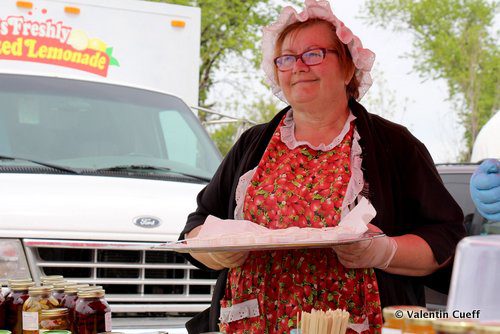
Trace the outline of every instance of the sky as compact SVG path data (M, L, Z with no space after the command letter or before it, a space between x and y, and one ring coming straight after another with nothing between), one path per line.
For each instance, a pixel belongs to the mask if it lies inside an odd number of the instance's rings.
M396 107L378 113L382 116L405 126L421 141L426 145L436 163L456 162L460 151L464 146L462 139L463 129L458 123L457 114L448 98L447 86L445 80L425 80L419 77L413 69L413 60L402 56L412 51L412 36L408 33L402 33L371 26L362 19L362 8L364 0L330 0L334 14L361 39L363 46L373 51L376 55L372 76L374 83L366 95L360 102L371 112L369 103L371 94L374 98L382 96L381 90L388 99L393 99ZM251 99L254 95L272 96L271 92L259 82L264 78L264 72L260 70L237 84L233 79L238 76L233 67L244 66L235 59L236 66L228 66L218 73L219 82L209 98L218 102L217 107L233 115L243 116L236 110L232 110L231 106L225 105L220 101L238 100L239 102ZM281 2L286 5L286 1Z

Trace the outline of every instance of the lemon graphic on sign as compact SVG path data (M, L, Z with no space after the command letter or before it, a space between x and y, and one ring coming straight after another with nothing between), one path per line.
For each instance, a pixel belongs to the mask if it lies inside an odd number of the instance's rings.
M72 30L68 39L67 43L73 47L75 49L80 51L84 50L88 47L89 43L89 39L87 35L84 31L80 30Z
M103 41L97 38L90 38L88 42L88 48L93 50L105 52L107 48L107 44Z

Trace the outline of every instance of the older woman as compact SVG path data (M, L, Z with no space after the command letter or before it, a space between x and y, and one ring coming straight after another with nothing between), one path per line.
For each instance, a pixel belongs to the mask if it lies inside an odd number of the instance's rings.
M326 1L306 0L304 12L297 14L291 7L285 8L277 22L263 31L264 67L275 93L291 105L266 124L257 126L244 133L225 159L211 182L198 196L198 209L190 215L180 238L194 238L209 214L224 219L245 219L272 229L280 229L293 226L306 227L336 226L362 195L368 197L378 212L369 229L385 232L387 237L332 248L245 252L193 253L188 256L190 261L201 268L221 270L210 310L202 313L186 325L192 334L208 330L220 330L227 333L287 333L297 325L297 315L300 310L343 308L350 312L350 331L379 332L382 324L381 307L400 304L425 305L423 289L418 277L432 273L451 258L456 244L465 233L460 209L444 187L425 147L403 127L368 113L357 101L371 84L369 73L374 57L372 52L363 48L360 41L335 17Z

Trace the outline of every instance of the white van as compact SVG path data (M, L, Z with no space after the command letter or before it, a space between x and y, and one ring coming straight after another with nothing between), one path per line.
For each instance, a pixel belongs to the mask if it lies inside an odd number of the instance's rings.
M0 281L29 276L38 282L41 275L62 275L70 281L102 285L113 312L113 329L133 329L166 329L165 317L198 312L208 306L215 279L190 265L179 254L151 249L152 244L176 240L185 223L187 215L195 209L197 194L211 178L221 160L220 154L188 105L196 105L198 87L200 10L196 8L134 0L39 0L27 1L1 0L0 5Z

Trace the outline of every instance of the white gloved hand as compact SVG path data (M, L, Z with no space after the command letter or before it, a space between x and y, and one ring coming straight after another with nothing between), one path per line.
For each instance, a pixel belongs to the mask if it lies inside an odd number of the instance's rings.
M225 268L234 268L243 265L249 254L248 250L241 252L216 252L208 253L209 257L214 261L221 266Z
M382 237L379 237L364 241L349 244L334 246L333 248L336 253L339 260L346 268L371 268L386 269L392 260L397 250L397 243L394 238L386 236ZM369 231L381 232L381 230L372 224L368 224Z

